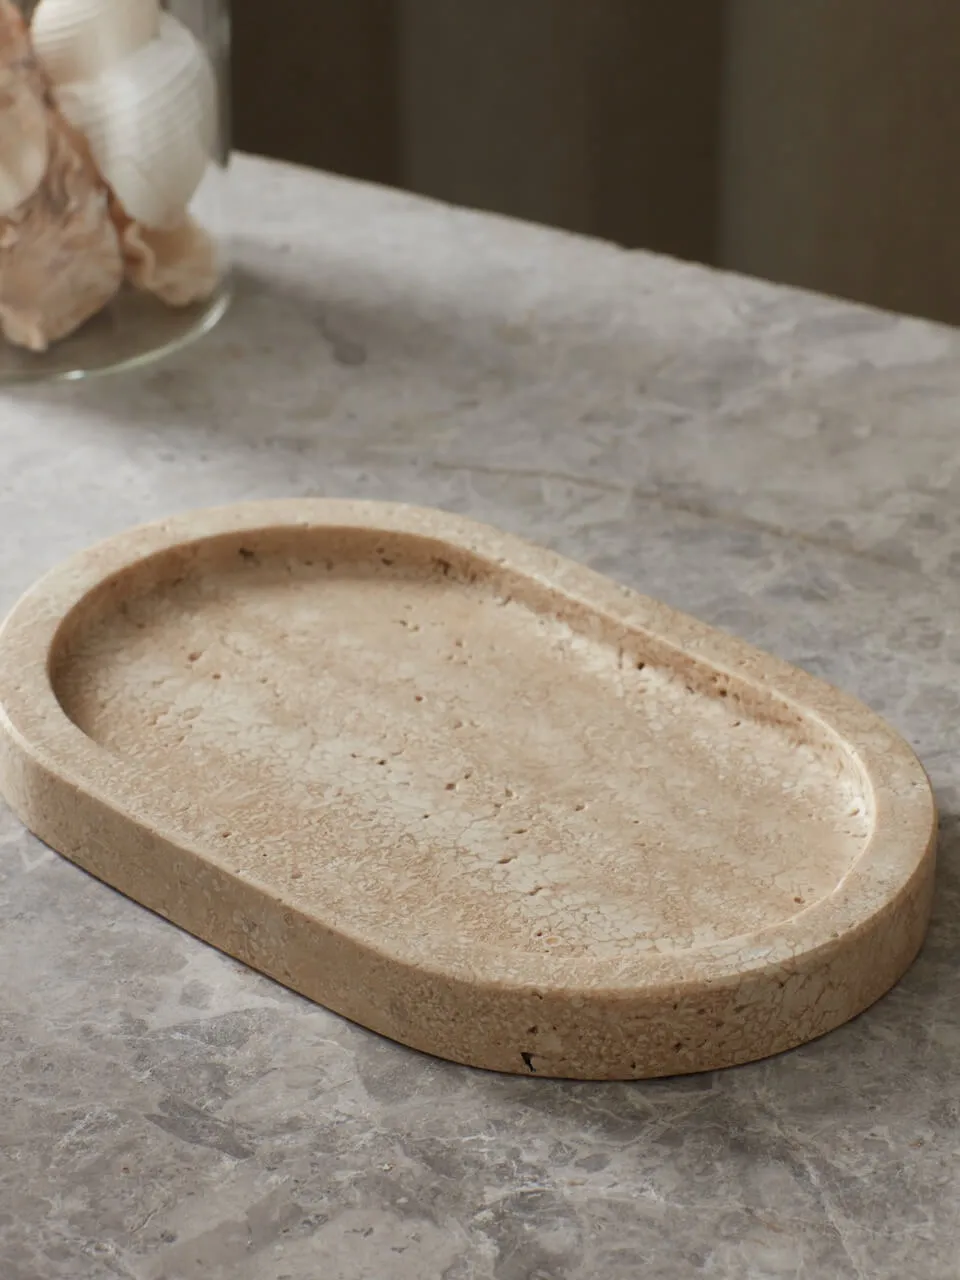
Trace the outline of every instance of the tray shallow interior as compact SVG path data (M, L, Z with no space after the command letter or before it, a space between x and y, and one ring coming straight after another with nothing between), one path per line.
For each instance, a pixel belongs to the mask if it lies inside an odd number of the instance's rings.
M758 703L695 668L592 618L565 618L548 591L530 589L494 564L453 554L428 538L351 529L295 529L214 540L189 556L173 550L129 569L77 608L63 626L50 674L61 707L82 732L112 754L132 760L171 796L180 829L206 843L231 871L402 955L413 930L421 950L432 935L503 953L538 952L597 960L701 948L791 919L836 889L865 847L872 825L870 787L816 725L779 712L776 698Z

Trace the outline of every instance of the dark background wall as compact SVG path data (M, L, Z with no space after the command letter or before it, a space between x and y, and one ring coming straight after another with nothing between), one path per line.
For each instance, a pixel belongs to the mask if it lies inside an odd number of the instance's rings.
M917 312L960 323L960 2L950 0L729 0L725 95L723 105L723 204L719 242L722 260L747 271L870 301L891 309Z
M246 150L388 183L401 183L397 47L398 4L392 0L233 0L233 119L236 144Z
M953 243L960 210L960 4L946 0L277 0L234 0L236 141L243 148L476 205L954 322L960 321L960 252Z

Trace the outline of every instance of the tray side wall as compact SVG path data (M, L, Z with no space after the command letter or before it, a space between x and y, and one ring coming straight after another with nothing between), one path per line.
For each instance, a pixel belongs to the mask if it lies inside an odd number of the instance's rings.
M93 875L197 937L352 1021L418 1050L471 1066L522 1075L602 1080L645 1078L722 1068L769 1056L823 1035L864 1010L894 985L916 957L926 932L932 899L933 857L928 855L901 894L855 935L840 939L787 965L776 965L722 982L629 992L512 988L410 969L339 936L292 905L285 905L75 789L35 760L5 722L0 721L0 789L21 821L43 841Z

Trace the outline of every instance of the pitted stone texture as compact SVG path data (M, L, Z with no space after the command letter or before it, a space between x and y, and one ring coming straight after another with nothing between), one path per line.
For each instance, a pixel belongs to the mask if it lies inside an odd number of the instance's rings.
M930 915L936 818L928 782L908 746L863 706L819 681L548 552L434 509L303 500L222 508L132 531L75 557L27 593L0 631L0 792L33 831L86 869L194 934L361 1024L408 1045L475 1067L570 1078L626 1079L700 1071L768 1056L829 1031L883 995L916 956Z

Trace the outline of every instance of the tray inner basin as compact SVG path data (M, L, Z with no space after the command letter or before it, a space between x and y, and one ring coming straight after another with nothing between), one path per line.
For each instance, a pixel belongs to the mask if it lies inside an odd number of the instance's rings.
M367 936L402 954L406 934L452 936L490 952L543 952L610 961L640 952L690 950L749 934L795 916L835 890L868 843L872 800L854 765L822 730L646 637L582 613L565 597L428 538L351 529L296 528L215 540L138 563L90 597L65 622L50 671L60 706L81 730L108 752L133 760L166 793L178 826L238 875L296 901L352 936Z

